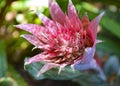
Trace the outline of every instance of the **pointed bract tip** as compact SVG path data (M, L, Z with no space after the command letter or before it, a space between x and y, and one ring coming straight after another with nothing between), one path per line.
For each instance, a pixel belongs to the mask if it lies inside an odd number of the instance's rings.
M19 36L24 38L26 36L23 35L21 35Z
M101 12L100 14L102 17L105 13L106 12Z
M98 24L105 12L101 12L95 19L92 20L94 21L93 24L93 26L96 21L97 23Z
M101 40L96 40L96 44L99 43L105 42Z
M43 17L44 16L41 12L37 10L36 12L35 10L35 14L39 17Z
M105 13L106 12L103 12L98 15L98 20L100 20Z
M13 27L20 28L22 24L18 24L20 25L13 25Z
M61 71L59 68L58 75L60 75Z
M86 12L83 14L86 16L88 16L88 13Z
M21 24L17 25L13 25L13 27L19 28L21 25Z
M37 11L35 14L41 19L44 18L44 15L40 12Z
M54 2L56 2L56 0L49 0L49 5Z
M26 70L25 64L24 66L24 70Z
M60 67L58 73L59 76L60 74L63 69L64 68Z
M73 1L69 0L69 3L73 3L71 2Z
M67 64L63 64L61 65L60 65L58 73L59 76L61 72L63 69L64 71L64 69Z
M24 64L25 65L31 64L30 63L26 61Z
M84 19L88 19L89 20L88 14L89 13L85 12L82 18Z
M36 77L39 77L42 73L43 72L39 71Z
M37 48L39 47L34 46L36 47L33 47L32 51L36 49Z
M70 66L73 72L75 72L74 64Z
M13 27L16 27L18 25L13 25Z
M106 13L105 12L101 12L103 13L100 13L98 17L100 17L101 20L102 16Z
M32 63L30 59L27 59L27 61L25 61L24 65L27 65Z
M36 11L35 14L37 15L41 14L41 12Z

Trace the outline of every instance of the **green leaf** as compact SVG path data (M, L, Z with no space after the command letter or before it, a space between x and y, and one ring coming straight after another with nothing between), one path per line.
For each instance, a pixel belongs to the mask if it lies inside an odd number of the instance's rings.
M104 81L98 76L94 74L84 74L79 77L74 79L73 80L73 81L78 83L79 84L81 85L79 86L109 86L106 81Z
M119 73L116 81L114 85L112 86L119 86L120 84L120 75ZM120 69L119 67L119 71L120 73Z
M114 20L106 16L105 15L102 19L101 24L104 28L105 26L105 29L109 30L109 31L119 38L120 38L120 25Z
M0 86L19 86L17 84L12 78L8 77L3 77L5 78L1 78L0 81Z
M95 13L98 13L99 11L96 7L86 2L82 2L81 6L88 11Z
M6 49L5 43L2 39L0 42L0 78L6 76L7 66L6 54L5 47Z
M14 65L10 65L9 63L8 67L8 71L7 72L9 75L11 77L15 80L18 86L28 86L24 79L23 78L16 70L13 66ZM0 86L1 86L1 85L0 84Z
M66 66L68 67L65 67L63 71L62 70L60 74L58 74L58 72L59 68L57 67L58 68L54 68L46 72L39 77L37 77L37 75L40 70L44 64L45 63L32 63L28 65L25 65L25 68L35 79L40 80L38 79L43 79L48 78L46 79L60 80L69 80L77 77L81 75L81 72L76 70L74 71L70 68L72 67Z
M115 54L120 55L119 49L120 49L119 43L116 39L109 36L105 36L101 35L97 38L103 41L102 43L97 44L97 48L98 50L102 49L104 52L109 53L107 52Z
M60 7L64 12L67 10L68 2L68 0L56 0Z
M106 83L108 82L103 81L99 76L100 75L94 74L89 73L91 74L84 73L80 73L82 72L75 70L73 73L73 71L69 66L65 67L65 69L60 73L62 74L58 75L58 68L55 68L50 70L43 74L39 77L36 77L37 74L41 68L44 64L45 63L40 63L36 62L38 63L32 63L28 65L25 65L26 70L36 79L38 80L41 79L46 79L61 80L73 80L73 81L78 83L79 84L81 85L79 86L88 86L89 83L89 86L110 86Z
M104 68L103 66L104 71L107 76L112 76L110 75L117 74L119 71L119 58L117 56L113 55L111 55L108 60L104 63Z

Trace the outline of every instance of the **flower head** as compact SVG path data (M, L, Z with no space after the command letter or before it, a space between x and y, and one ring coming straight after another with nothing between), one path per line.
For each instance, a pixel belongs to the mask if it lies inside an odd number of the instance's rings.
M93 57L95 52L95 48L97 41L96 39L97 29L98 24L103 14L102 12L98 17L97 17L90 22L87 15L84 15L82 19L80 20L77 14L74 6L71 1L72 0L69 0L68 9L67 15L63 13L63 12L58 5L54 0L49 0L49 7L51 15L53 20L50 19L40 13L36 13L41 20L44 25L45 26L41 26L34 24L26 24L16 25L16 27L27 31L31 33L32 34L27 34L23 35L21 35L36 47L34 48L39 48L43 50L43 52L35 56L34 56L26 61L25 64L29 64L35 62L44 62L46 63L41 69L38 75L39 75L49 70L58 66L60 67L59 72L66 66L69 65L74 68L80 70L85 70L93 67L95 62L94 58Z

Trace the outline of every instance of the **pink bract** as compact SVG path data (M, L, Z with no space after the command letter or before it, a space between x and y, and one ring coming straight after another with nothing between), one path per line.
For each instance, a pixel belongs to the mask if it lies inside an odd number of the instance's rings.
M96 43L99 42L96 40L97 32L97 28L100 20L104 13L102 13L90 22L87 15L84 15L82 19L80 21L78 14L77 14L74 6L71 1L72 0L69 0L68 9L67 15L65 14L54 0L49 0L49 7L51 15L53 20L50 19L45 16L41 13L37 13L38 16L41 20L44 25L45 26L42 26L34 24L24 24L16 25L16 27L27 31L31 33L32 34L28 34L22 35L23 37L35 46L35 48L39 48L43 50L43 52L29 59L25 62L25 65L35 62L45 62L45 65L43 66L38 74L38 76L47 71L57 66L61 67L59 69L59 74L63 68L68 65L69 65L73 68L80 70L86 70L95 66L95 61L93 57L94 56Z

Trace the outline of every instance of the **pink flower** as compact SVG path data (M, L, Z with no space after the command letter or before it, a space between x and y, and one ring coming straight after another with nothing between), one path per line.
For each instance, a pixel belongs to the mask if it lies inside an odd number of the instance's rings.
M72 3L71 0L69 0L68 9L68 15L64 14L63 12L55 1L51 0L49 0L49 7L51 15L53 20L52 20L48 18L42 14L41 13L37 13L38 17L40 18L44 25L45 26L41 26L34 24L26 24L16 25L16 27L27 31L31 33L32 34L27 34L22 36L35 46L35 48L39 48L43 50L43 52L29 59L25 62L25 65L28 64L35 62L45 62L45 64L41 69L38 75L38 76L43 73L49 70L58 66L60 67L58 73L60 73L63 68L68 65L71 65L71 67L80 70L86 70L90 68L94 68L96 63L93 57L94 56L96 43L99 42L96 40L97 28L98 24L100 20L103 15L103 13L102 13L97 17L90 22L87 15L84 15L82 19L80 20L76 12L75 8Z

